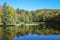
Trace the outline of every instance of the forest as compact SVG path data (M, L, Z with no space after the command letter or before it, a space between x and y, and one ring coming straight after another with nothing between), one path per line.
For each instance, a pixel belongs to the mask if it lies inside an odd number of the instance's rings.
M0 4L0 24L3 23L4 20L3 19L7 17L6 22L8 24L16 23L25 22L39 22L52 21L60 21L60 10L58 9L42 9L29 11L28 10L20 9L19 8L15 9L12 7L8 5L4 4L2 7Z
M60 21L60 10L58 9L43 9L35 10L27 11L29 10L19 9L20 8L14 9L14 8L10 6L5 3L3 3L5 4L1 6L0 4L0 24L5 24L3 23L8 24L18 24L23 22L26 23L38 22L42 22L49 23L47 22L51 23L52 21L52 23L56 22L58 25Z

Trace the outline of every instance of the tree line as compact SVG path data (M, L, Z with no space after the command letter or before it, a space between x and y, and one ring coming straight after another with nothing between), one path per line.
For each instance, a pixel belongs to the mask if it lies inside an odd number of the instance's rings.
M39 22L52 21L59 21L60 19L60 10L58 9L42 9L27 11L29 10L19 9L20 8L14 9L14 8L10 6L5 3L3 6L0 6L0 24L4 22L8 24L14 24L22 22Z

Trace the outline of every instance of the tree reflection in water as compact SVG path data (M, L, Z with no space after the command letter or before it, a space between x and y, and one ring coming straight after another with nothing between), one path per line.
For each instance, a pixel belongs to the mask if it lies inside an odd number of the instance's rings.
M44 24L45 25L39 24L41 25L34 25L36 26L32 25L24 25L17 27L11 27L13 26L9 27L6 27L6 29L3 29L3 27L0 27L0 40L12 40L14 36L20 37L21 36L27 35L31 33L32 34L45 35L54 35L58 34L56 35L60 34L60 31L55 28L49 26L51 26L49 23L48 25ZM59 26L58 24L57 26Z

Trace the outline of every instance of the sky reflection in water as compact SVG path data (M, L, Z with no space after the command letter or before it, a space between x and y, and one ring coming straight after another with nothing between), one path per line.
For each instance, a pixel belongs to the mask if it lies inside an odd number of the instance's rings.
M60 40L60 35L41 35L33 34L35 35L30 34L28 35L27 35L19 37L14 37L13 40Z

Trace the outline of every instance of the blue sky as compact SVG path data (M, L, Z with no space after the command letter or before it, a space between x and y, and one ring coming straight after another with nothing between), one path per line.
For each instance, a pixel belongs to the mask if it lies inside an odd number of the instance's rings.
M8 5L9 5L15 8L15 9L18 8L27 10L31 10L44 9L60 9L60 0L0 0L0 5L3 5L5 1Z

